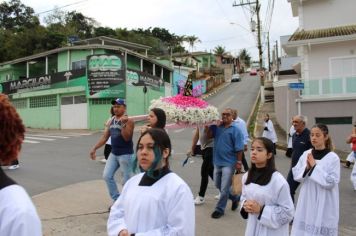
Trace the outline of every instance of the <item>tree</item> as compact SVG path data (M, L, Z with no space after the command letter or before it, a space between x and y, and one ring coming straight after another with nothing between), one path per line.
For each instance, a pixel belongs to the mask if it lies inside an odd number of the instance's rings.
M225 47L220 45L219 45L215 47L213 51L216 56L218 56L222 57L226 52Z
M93 33L94 33L94 29L97 24L97 22L93 19L85 16L81 13L75 12L77 11L74 11L67 13L65 19L66 27L68 27L73 36L74 35L78 35L80 39L84 39L92 37Z
M34 11L33 8L25 6L26 5L22 4L20 0L11 0L9 3L5 2L1 3L0 6L0 28L3 29L7 30L20 31L24 29L25 28L31 28L40 24L38 18L34 15Z
M241 63L243 63L246 67L250 67L251 63L251 57L247 51L246 49L241 49L243 50L240 50L239 54L238 58L239 57Z
M185 37L185 41L188 42L191 48L191 52L192 52L195 44L201 42L201 40L197 37L193 35L191 36L187 36Z

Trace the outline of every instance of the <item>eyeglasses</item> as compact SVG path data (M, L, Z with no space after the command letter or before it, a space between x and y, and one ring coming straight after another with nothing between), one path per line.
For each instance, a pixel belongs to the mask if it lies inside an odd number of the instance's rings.
M231 116L231 113L223 113L220 115L225 116Z

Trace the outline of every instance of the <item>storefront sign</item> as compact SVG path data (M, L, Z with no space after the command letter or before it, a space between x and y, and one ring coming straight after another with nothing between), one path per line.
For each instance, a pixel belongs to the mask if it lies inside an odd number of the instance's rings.
M159 77L149 74L148 73L130 69L128 69L127 72L127 78L131 83L132 85L137 86L149 86L152 88L158 89L162 86L164 86L164 80Z
M115 55L101 54L103 55L91 55L87 57L88 64L87 69L88 81L89 97L98 97L102 98L107 97L124 97L125 87L125 75L124 56L123 54Z
M78 69L80 70L67 71L51 74L38 76L38 77L27 78L23 78L18 80L10 81L2 83L0 87L0 93L11 94L23 92L29 92L39 90L47 89L51 89L54 84L66 81L68 85L68 80L84 76L85 76L85 69Z

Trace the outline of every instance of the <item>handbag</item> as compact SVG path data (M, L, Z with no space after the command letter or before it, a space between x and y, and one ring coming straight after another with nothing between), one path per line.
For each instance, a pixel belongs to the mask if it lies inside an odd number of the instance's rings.
M242 177L244 173L242 172L239 172L235 173L232 177L232 194L235 195L240 195L242 191Z

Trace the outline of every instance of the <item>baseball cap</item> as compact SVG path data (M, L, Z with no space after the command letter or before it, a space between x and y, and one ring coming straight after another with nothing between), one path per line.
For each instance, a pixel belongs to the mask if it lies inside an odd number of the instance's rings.
M119 98L115 99L117 100L112 100L111 104L114 105L122 105L126 106L126 104L125 99Z

